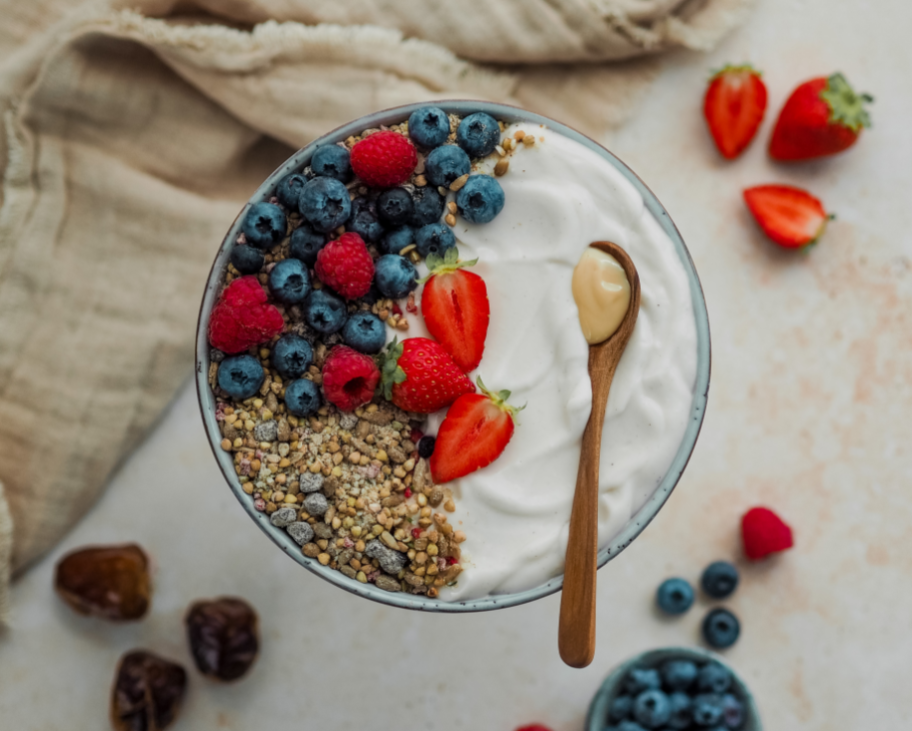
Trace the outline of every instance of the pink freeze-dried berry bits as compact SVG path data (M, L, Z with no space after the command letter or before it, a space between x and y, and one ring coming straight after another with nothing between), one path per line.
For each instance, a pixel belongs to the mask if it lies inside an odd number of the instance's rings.
M407 137L392 131L381 131L370 135L354 145L351 151L350 162L355 174L367 185L382 188L398 186L407 181L417 166L417 153L413 144Z

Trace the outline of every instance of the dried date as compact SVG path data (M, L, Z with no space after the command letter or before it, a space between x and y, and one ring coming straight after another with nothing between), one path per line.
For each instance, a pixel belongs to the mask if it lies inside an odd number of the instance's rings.
M187 674L182 666L144 650L133 650L121 658L115 678L111 702L111 720L116 731L162 731L175 720L186 690Z
M147 613L151 596L151 584L148 569L149 561L143 550L136 544L88 547L70 553L63 557L56 566L55 589L66 603L79 614L95 616L114 621L138 620Z
M247 672L255 660L259 649L258 620L255 610L241 598L223 597L209 601L198 601L191 606L185 620L191 652L197 667L202 674L224 681L236 680Z

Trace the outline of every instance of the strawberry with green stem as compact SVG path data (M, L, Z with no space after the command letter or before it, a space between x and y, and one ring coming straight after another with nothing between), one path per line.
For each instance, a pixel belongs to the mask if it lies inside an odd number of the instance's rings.
M475 391L475 387L440 344L428 338L415 337L398 342L395 338L388 346L381 369L381 387L384 397L403 410L415 413L432 413L449 405L461 396Z

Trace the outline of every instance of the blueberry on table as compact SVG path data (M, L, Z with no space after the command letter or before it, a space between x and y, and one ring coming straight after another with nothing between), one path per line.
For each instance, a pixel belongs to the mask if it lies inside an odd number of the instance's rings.
M250 245L235 245L232 249L229 258L231 264L243 275L255 274L259 272L265 262L265 257L263 252L259 249Z
M291 211L297 212L299 197L302 189L308 180L303 174L297 173L293 173L284 177L279 183L276 190L276 196L282 206Z
M384 253L391 254L399 254L403 248L412 244L415 242L415 230L410 226L404 226L385 233L381 241L381 248Z
M427 435L422 437L419 441L417 447L419 457L426 459L430 458L433 454L436 441L435 437Z
M733 613L726 609L718 608L710 611L705 618L702 625L702 633L707 643L713 647L722 649L732 646L737 640L740 633L740 623Z
M471 176L457 194L456 201L459 214L467 221L474 223L487 223L494 219L503 209L505 202L504 192L499 182L490 176L480 174Z
M732 676L729 670L717 662L711 662L700 668L697 680L697 689L703 692L720 694L724 693L731 687L732 681Z
M689 729L691 722L691 713L692 701L689 695L680 691L669 694L670 716L667 722L668 729Z
M431 253L442 257L447 250L456 246L456 238L451 228L441 223L433 223L422 227L416 234L415 239L416 247L420 255L426 259Z
M444 212L446 202L444 197L439 194L435 187L424 187L416 189L412 195L413 199L414 211L409 223L414 227L420 227L429 224L439 222Z
M392 253L379 258L375 265L375 280L378 288L384 296L394 299L400 299L406 296L417 287L417 271L412 263L404 257Z
M351 212L351 202L348 190L343 183L333 178L325 177L317 177L304 184L299 199L299 211L315 230L326 233L339 227L348 219Z
M301 378L294 381L286 387L284 398L286 407L291 414L298 417L308 416L316 412L320 406L320 394L318 386L311 380Z
M731 595L737 587L739 579L739 573L735 566L725 561L717 561L710 564L704 571L701 578L701 586L704 592L709 596L716 599L723 599Z
M330 294L325 289L313 290L304 303L304 317L307 324L319 333L328 334L336 332L342 328L347 318L347 313L345 304L341 299Z
M461 176L469 174L471 169L471 162L469 156L460 147L453 145L444 145L434 149L427 157L425 163L425 176L432 185L447 187L455 180Z
M252 397L257 393L265 378L265 373L260 363L254 356L244 354L225 358L218 366L217 379L218 386L231 397L238 400L242 400Z
M438 147L447 141L450 131L450 124L448 116L441 108L430 106L426 106L417 110L410 115L408 122L408 134L412 141L420 148L427 149Z
M287 220L285 214L279 206L269 203L258 203L251 206L244 218L241 229L248 243L261 249L271 248L281 242L285 236L287 228Z
M333 178L344 184L350 182L354 176L350 162L350 154L347 149L339 145L323 145L314 152L311 161L311 168L315 175Z
M658 671L654 669L640 668L633 668L628 673L623 683L624 692L634 696L646 690L657 690L661 688L661 681Z
M472 158L484 157L493 152L498 143L500 135L500 129L497 121L487 113L479 112L467 116L460 122L456 135L458 145Z
M668 689L674 691L686 691L692 686L698 675L698 669L695 663L688 660L670 660L663 663L660 669L660 673L664 686Z
M668 696L660 690L646 690L635 697L633 708L633 714L636 721L647 729L657 729L664 725L669 719L671 714L671 707Z
M309 267L315 266L318 252L327 244L327 237L322 233L315 231L309 224L303 223L292 232L289 250L289 257L301 260Z
M386 342L386 327L378 317L370 312L362 311L354 314L348 319L342 330L342 335L344 342L355 350L367 354L376 354L383 348Z
M377 210L382 221L390 226L401 226L407 223L414 213L414 203L411 195L404 188L392 188L383 192L377 199Z
M377 243L380 239L384 232L384 228L379 219L376 203L363 196L351 202L351 214L345 225L347 230L358 234L367 243Z
M658 588L656 595L656 603L661 610L669 614L676 615L684 614L692 605L694 600L694 591L690 584L684 579L675 577L665 580Z
M701 694L693 698L691 712L693 722L698 726L716 726L721 721L723 712L723 704L722 697L717 694Z
M281 302L288 304L294 304L302 302L311 291L310 275L306 266L300 259L290 258L277 263L269 273L268 284L270 291L275 298Z
M305 339L293 333L289 333L281 336L273 348L271 357L273 366L284 379L291 379L299 377L306 371L313 361L313 351L310 343Z

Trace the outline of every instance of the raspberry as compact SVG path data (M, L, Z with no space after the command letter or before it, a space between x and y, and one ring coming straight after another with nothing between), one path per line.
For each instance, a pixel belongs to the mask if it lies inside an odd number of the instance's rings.
M533 724L516 729L516 731L551 731L551 729L543 725L539 724Z
M752 560L759 560L772 553L783 551L793 546L793 540L791 528L778 517L772 510L762 507L755 507L748 511L742 518L742 536L746 556Z
M343 411L351 411L371 400L380 379L380 372L372 358L343 345L336 345L328 354L323 367L323 386L326 399Z
M235 280L223 291L219 301L212 310L209 323L209 341L212 346L228 354L236 354L267 341L281 332L284 326L283 317L276 307L267 303L267 295L255 276L245 276Z
M414 145L407 137L392 131L379 131L355 144L351 151L351 165L358 177L369 186L385 188L397 186L408 180L417 165L417 155Z
M315 268L316 274L322 282L347 299L353 299L367 294L370 289L374 274L374 264L363 240L358 234L349 232L342 235L339 239L330 242L318 252Z

